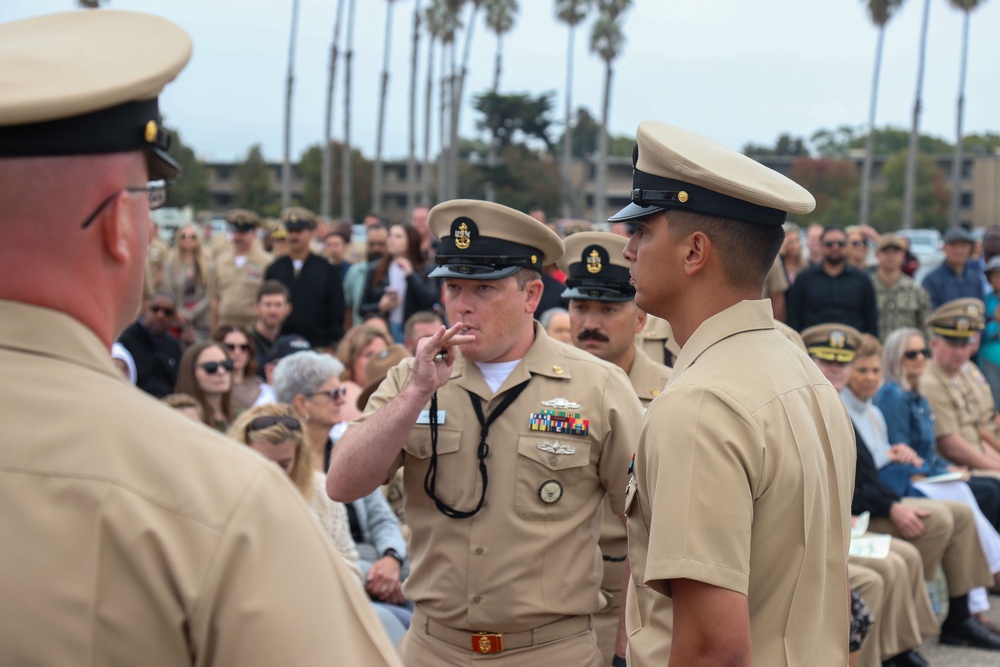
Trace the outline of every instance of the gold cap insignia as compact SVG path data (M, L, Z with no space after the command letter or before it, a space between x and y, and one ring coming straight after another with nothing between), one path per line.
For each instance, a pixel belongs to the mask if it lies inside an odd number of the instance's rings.
M971 327L971 323L969 318L963 317L958 317L955 322L955 329L960 332L968 332Z
M144 133L144 137L147 143L153 143L157 138L159 129L157 123L153 120L149 120L145 127Z
M688 193L685 191L680 191L677 196L678 201L682 203L686 203L688 201L689 197Z
M978 317L981 315L979 305L974 303L970 304L966 307L966 313L971 317Z
M454 236L455 245L459 249L464 250L469 248L471 244L471 234L468 225L464 222L462 222L455 231Z
M593 249L586 258L586 267L588 272L593 274L600 273L603 267L602 264L600 254L596 249Z
M830 347L839 349L844 347L846 343L846 336L844 332L840 331L833 331L830 333L830 337L829 341Z

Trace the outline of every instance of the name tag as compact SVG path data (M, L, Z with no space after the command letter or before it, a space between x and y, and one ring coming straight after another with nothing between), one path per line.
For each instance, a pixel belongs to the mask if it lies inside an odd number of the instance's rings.
M419 415L416 421L416 424L430 424L430 410L422 410ZM445 424L446 422L445 416L446 414L444 410L437 410L437 424Z

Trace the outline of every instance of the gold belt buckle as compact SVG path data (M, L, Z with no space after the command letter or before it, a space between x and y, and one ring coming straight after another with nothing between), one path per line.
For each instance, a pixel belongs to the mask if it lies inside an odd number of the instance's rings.
M482 654L490 654L500 652L504 650L503 641L503 633L496 633L476 632L471 639L471 647L474 652Z

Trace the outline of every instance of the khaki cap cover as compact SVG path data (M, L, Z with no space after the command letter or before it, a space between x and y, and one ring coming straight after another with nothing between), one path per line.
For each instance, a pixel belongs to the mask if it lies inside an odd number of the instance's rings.
M985 327L985 304L978 299L969 297L952 300L943 304L931 313L926 322L934 334L950 338L969 339Z
M570 299L622 302L634 299L635 291L630 282L630 263L624 259L623 252L628 239L619 235L603 232L580 232L571 235L564 240L565 252L557 264L567 274L566 289L561 296Z
M34 123L81 115L127 102L155 99L167 83L173 80L191 58L192 43L185 31L169 20L143 13L113 10L90 10L53 14L0 24L0 126Z
M479 200L459 199L444 202L433 207L428 214L428 224L433 234L441 240L441 248L435 259L438 267L431 273L431 277L447 277L489 280L502 278L511 275L521 268L530 268L540 272L545 265L554 264L562 257L564 250L563 240L544 224L524 213L499 204Z
M829 323L809 327L801 333L802 340L810 354L821 360L843 363L849 363L853 361L862 339L862 334L854 328L844 324L834 323Z
M637 144L633 158L633 202L612 217L611 221L633 220L670 208L715 215L764 224L782 225L786 213L805 214L815 209L815 200L809 192L788 178L744 155L699 135L665 123L654 121L642 121L637 128ZM642 190L675 190L676 197L666 201L638 196Z

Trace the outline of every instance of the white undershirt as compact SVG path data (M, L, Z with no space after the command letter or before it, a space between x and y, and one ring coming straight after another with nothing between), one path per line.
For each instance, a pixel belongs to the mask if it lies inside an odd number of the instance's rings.
M300 260L293 260L294 271L296 275L301 271L305 260L298 259Z
M487 384L494 395L514 369L520 363L520 359L515 361L488 363L482 363L478 362L475 364L480 370Z
M234 256L234 262L238 268L243 268L247 260L246 254L241 256Z

